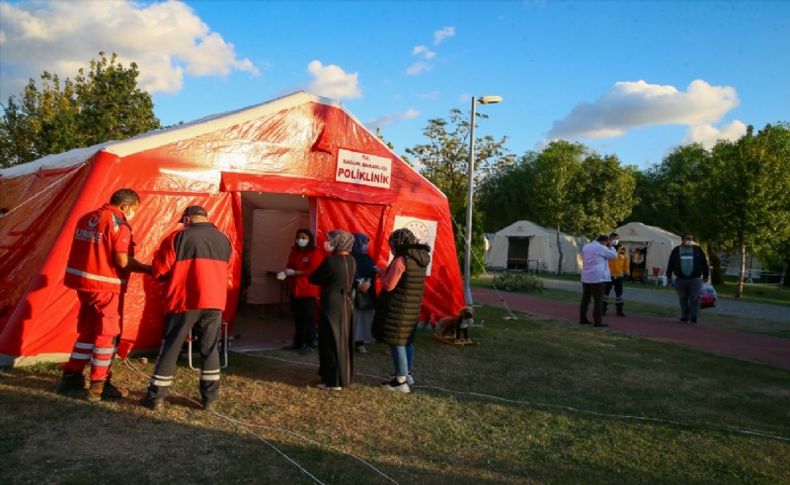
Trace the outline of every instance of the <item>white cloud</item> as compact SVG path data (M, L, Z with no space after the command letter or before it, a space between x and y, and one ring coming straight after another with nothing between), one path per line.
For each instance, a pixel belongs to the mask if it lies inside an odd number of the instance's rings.
M436 52L432 51L427 47L423 45L418 45L413 48L412 55L417 56L425 60L433 60L436 56Z
M339 66L330 64L325 66L318 60L314 60L307 65L308 71L314 78L309 87L310 91L321 96L337 99L351 99L361 97L362 93L358 85L358 73L347 73Z
M176 1L146 4L129 1L92 1L68 2L52 0L44 2L0 3L0 43L2 47L0 78L0 98L19 93L29 77L36 79L44 69L64 77L72 77L101 51L117 53L120 61L126 66L133 61L137 63L141 73L138 79L140 86L150 92L177 92L182 88L184 72L193 76L226 76L235 71L242 71L257 75L259 71L248 58L241 59L236 56L233 44L226 42L220 34L212 31L187 4Z
M374 130L380 128L398 121L408 120L413 119L420 115L419 111L413 108L410 108L404 112L385 115L368 122L366 124L370 129Z
M623 135L630 129L643 126L673 124L682 124L696 126L717 122L728 112L740 103L735 88L727 86L713 86L702 80L693 80L685 92L670 85L649 84L641 80L634 82L618 82L606 93L594 102L578 104L565 118L555 121L549 133L549 138L609 138Z
M433 69L435 60L437 59L437 53L425 45L418 45L412 48L412 56L418 59L406 68L406 73L413 76ZM434 46L437 46L445 40L455 35L455 31L454 27L445 27L434 32Z
M406 73L410 75L416 75L422 72L429 71L433 68L433 65L423 61L418 61L406 68Z
M434 38L434 45L437 46L443 42L443 41L452 37L455 35L455 28L451 26L448 26L434 32L433 36Z
M735 120L730 123L719 128L717 128L709 124L698 125L689 127L686 136L683 141L683 144L700 143L707 149L711 148L720 140L724 140L735 141L742 137L747 132L747 126L739 120Z

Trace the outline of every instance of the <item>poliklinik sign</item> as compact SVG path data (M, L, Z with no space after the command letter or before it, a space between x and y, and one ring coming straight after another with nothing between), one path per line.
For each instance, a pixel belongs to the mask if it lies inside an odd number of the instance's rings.
M339 148L338 153L336 176L335 181L384 188L389 188L391 181L391 159Z

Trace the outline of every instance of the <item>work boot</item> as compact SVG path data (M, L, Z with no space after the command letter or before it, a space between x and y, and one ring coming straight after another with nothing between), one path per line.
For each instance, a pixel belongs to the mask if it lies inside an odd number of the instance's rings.
M91 402L97 402L102 400L102 395L104 391L105 385L105 381L91 381L90 385L85 396L85 399Z
M164 406L164 399L158 398L153 398L149 395L144 396L139 402L140 405L147 408L157 412L162 410Z
M623 305L622 304L617 306L617 316L621 317L625 317L626 316L624 313L623 309Z
M84 396L85 392L85 378L82 373L70 372L64 372L62 378L56 385L54 390L57 393L65 396L79 398Z
M101 397L101 401L117 401L123 399L129 395L128 389L122 387L118 387L111 383L109 379L105 382Z
M203 397L201 401L202 401L202 407L204 411L210 412L214 410L214 407L215 399L211 399L204 397Z

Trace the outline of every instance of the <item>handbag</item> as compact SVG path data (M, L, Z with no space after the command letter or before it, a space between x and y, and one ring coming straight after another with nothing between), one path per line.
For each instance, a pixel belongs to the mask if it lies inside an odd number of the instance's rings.
M717 299L717 293L714 287L707 283L703 283L700 293L700 307L701 309L713 307L715 306Z
M371 292L363 292L355 290L353 300L355 309L364 310L372 309L374 306L374 301L370 293Z

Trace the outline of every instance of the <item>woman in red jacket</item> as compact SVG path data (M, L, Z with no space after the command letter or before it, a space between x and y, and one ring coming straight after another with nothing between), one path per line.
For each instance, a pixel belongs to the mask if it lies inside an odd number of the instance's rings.
M320 264L323 259L321 252L315 247L314 237L310 229L300 229L296 231L295 244L292 248L288 257L287 268L276 277L281 280L288 279L288 292L290 299L295 328L293 344L289 348L305 354L311 352L315 346L316 336L316 316L315 312L320 291L319 287L310 283L307 278Z

